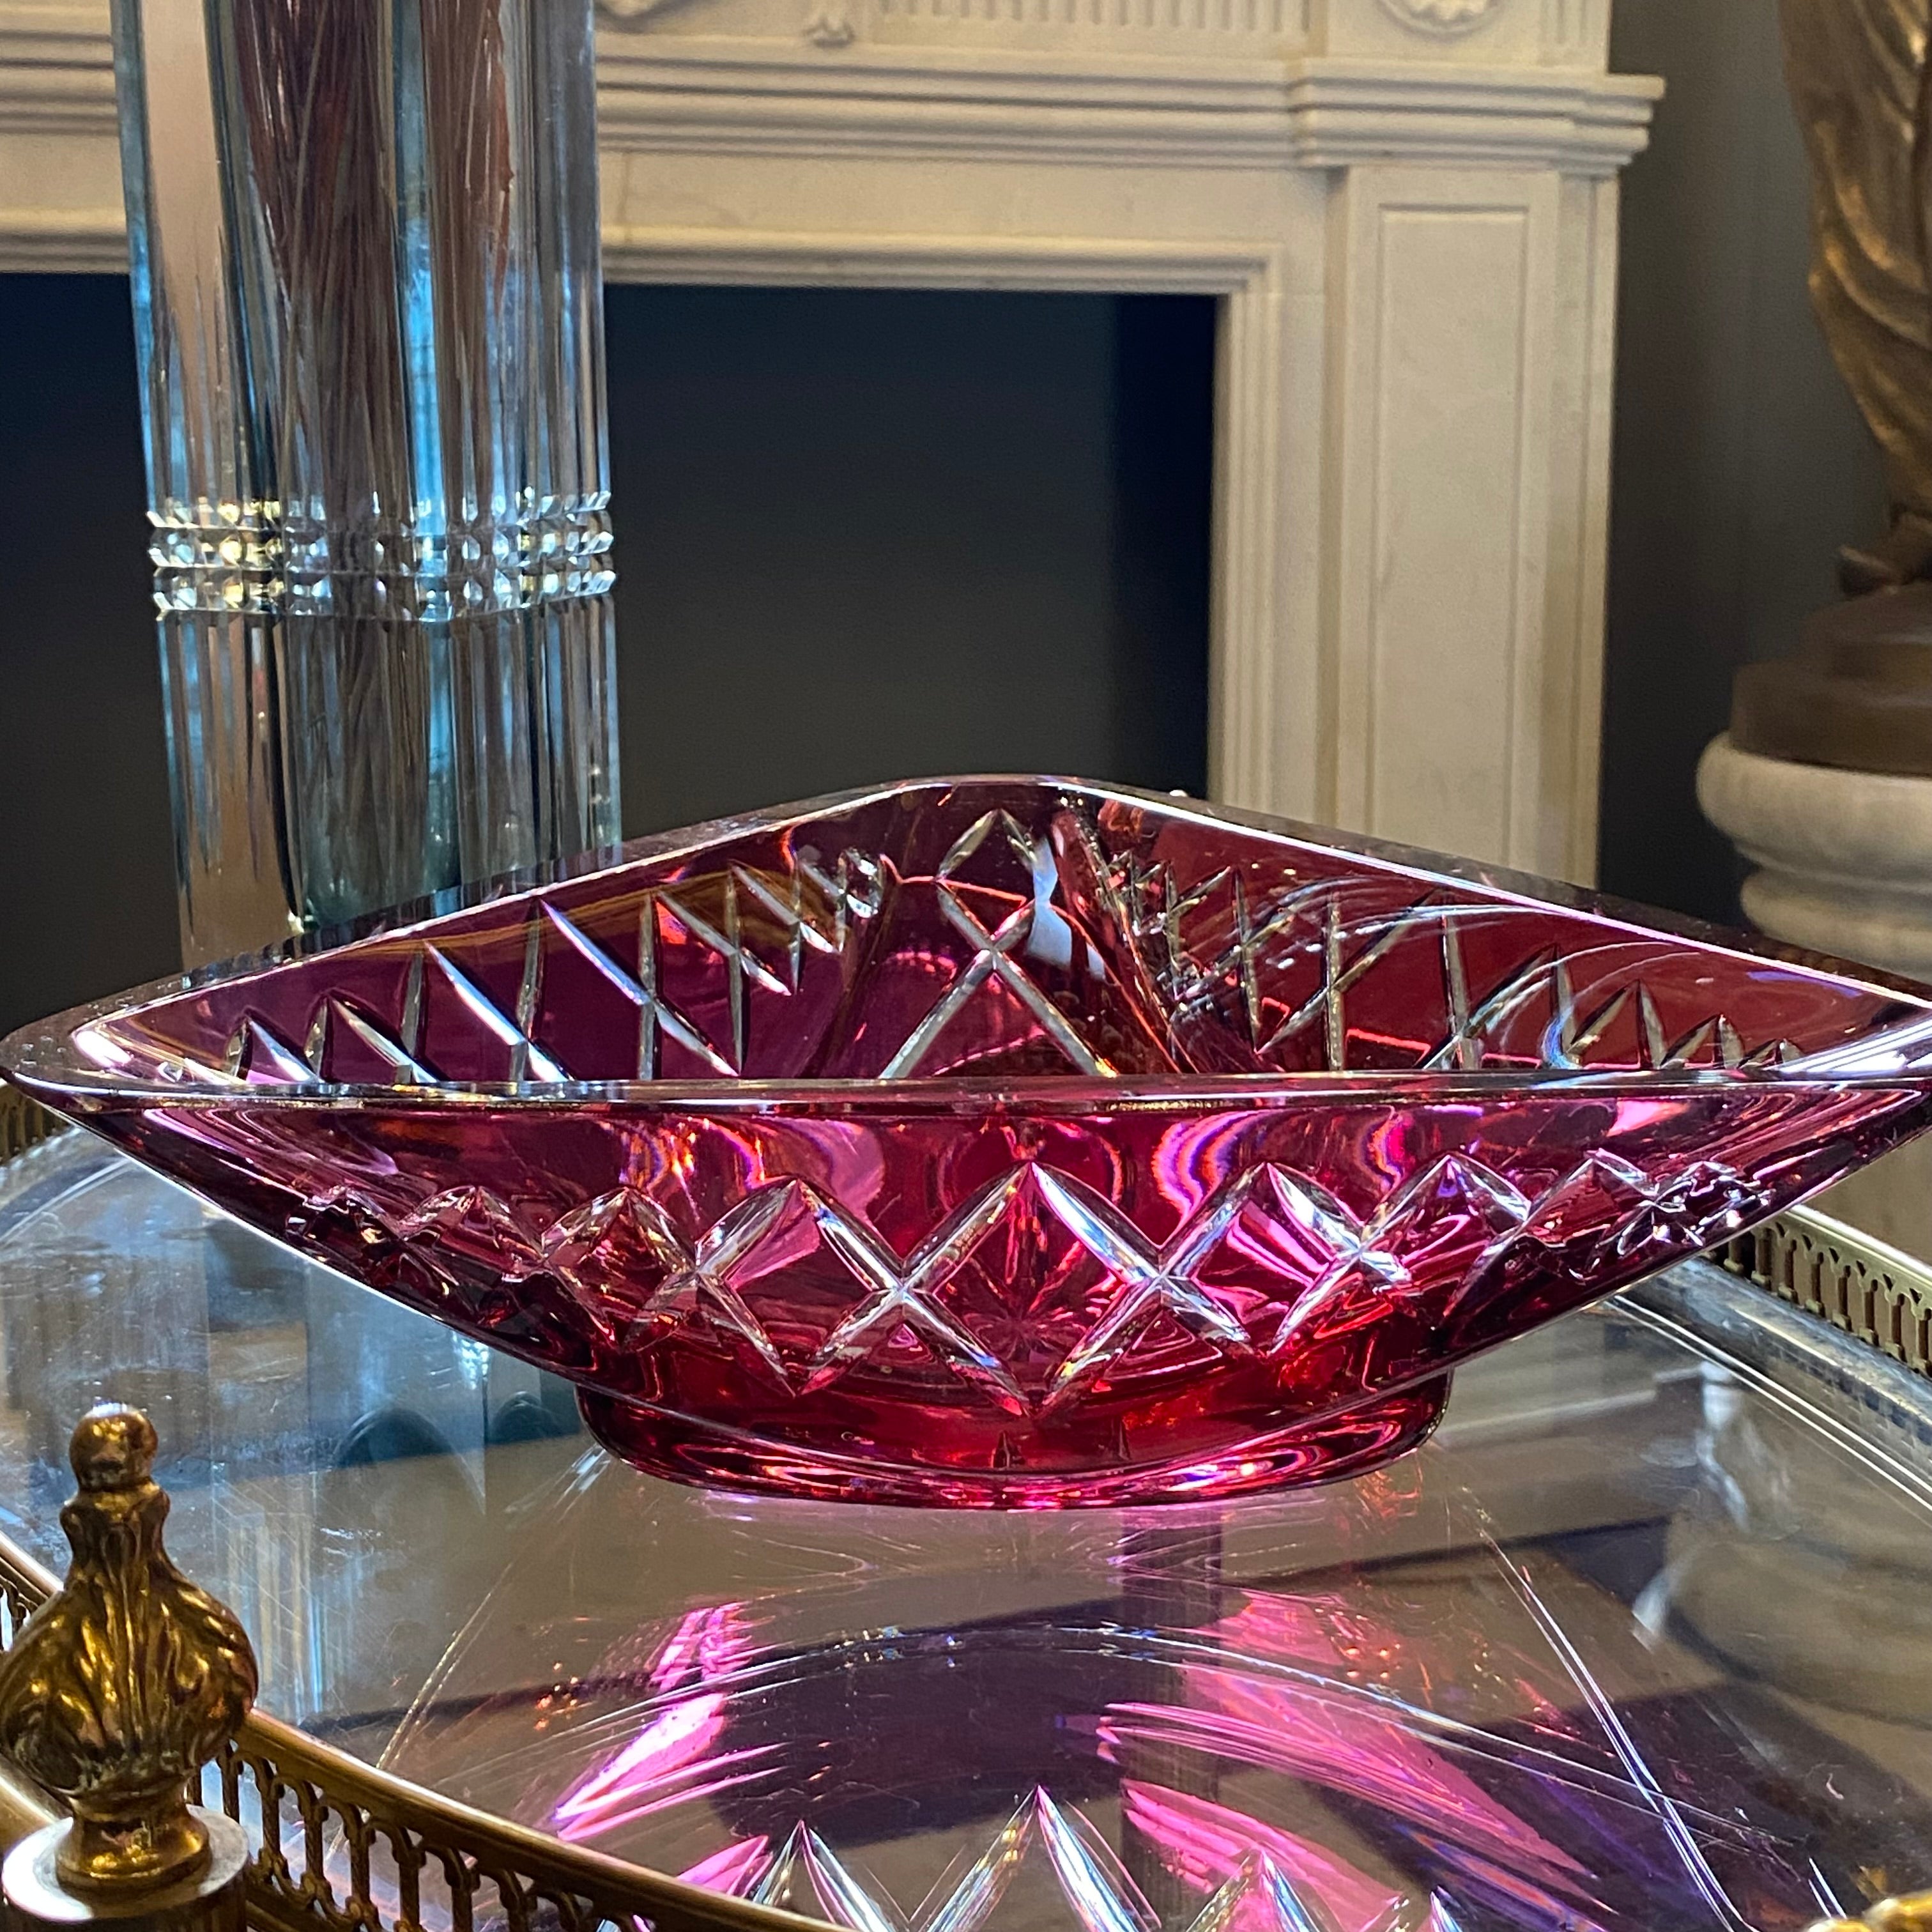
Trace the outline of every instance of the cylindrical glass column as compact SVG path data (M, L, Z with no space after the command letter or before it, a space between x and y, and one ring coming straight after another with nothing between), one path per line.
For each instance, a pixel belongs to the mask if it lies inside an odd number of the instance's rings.
M193 964L507 868L615 840L619 818L590 0L114 0L116 68L146 427L184 954Z

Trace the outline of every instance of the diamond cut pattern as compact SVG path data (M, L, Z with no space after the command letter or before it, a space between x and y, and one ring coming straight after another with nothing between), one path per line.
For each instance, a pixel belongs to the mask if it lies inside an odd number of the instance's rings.
M1116 1070L1092 1048L1012 957L1022 948L1039 947L1045 922L1055 920L1070 964L1075 944L1073 934L1052 908L1059 877L1046 840L1033 838L1010 812L987 813L968 827L947 854L934 876L934 895L942 919L972 949L971 957L946 993L914 1027L883 1070L882 1078L904 1078L916 1072L945 1030L982 989L996 982L1012 996L1078 1073L1107 1076ZM991 931L969 908L961 884L963 870L989 842L1018 862L1028 880L1029 895ZM1046 949L1050 956L1060 950L1057 944Z
M181 1070L226 1084L316 1082L344 1078L331 1046L346 1035L394 1085L434 1085L447 1079L544 1084L659 1076L664 1043L682 1050L710 1076L731 1079L746 1072L750 997L755 990L786 999L800 992L807 956L836 960L857 923L877 916L879 863L848 852L830 873L802 856L779 886L753 868L735 866L712 882L721 903L718 918L709 917L692 891L662 888L640 896L635 919L636 970L621 962L611 946L550 898L531 900L521 928L522 970L514 1004L494 999L451 948L426 939L411 953L398 1010L392 1019L380 1018L366 1004L325 989L308 1022L299 1049L257 1012L244 1011L229 1035L220 1068L182 1059ZM557 944L570 950L634 1009L638 1020L635 1062L622 1068L567 1068L538 1035L546 958ZM701 952L722 968L728 1036L716 1041L663 989L662 956L666 949ZM425 972L466 1016L476 1043L463 1047L466 1062L482 1048L488 1068L434 1069L422 1042ZM784 950L776 968L761 958L746 936L740 908L747 903L779 933Z
M852 1932L977 1932L1000 1922L1000 1906L1022 1873L1042 1869L1078 1932L1158 1932L1162 1922L1100 1830L1076 1807L1040 1785L1030 1792L956 1876L949 1874L914 1915L908 1915L876 1878L862 1874L810 1825L800 1820L775 1847L768 1837L712 1857L692 1876L749 1901L823 1919ZM1262 1850L1248 1850L1188 1921L1172 1922L1180 1932L1338 1932L1336 1920L1313 1892L1295 1882L1277 1858ZM1411 1932L1456 1932L1456 1922L1445 1900L1432 1895Z
M1228 1363L1275 1360L1347 1330L1382 1304L1489 1277L1514 1250L1570 1249L1625 1259L1675 1238L1679 1216L1695 1211L1712 1239L1736 1225L1744 1185L1718 1162L1699 1162L1673 1182L1654 1180L1615 1157L1593 1153L1534 1202L1478 1160L1447 1155L1397 1187L1370 1216L1358 1219L1310 1178L1270 1162L1246 1168L1158 1245L1082 1182L1040 1163L1020 1163L986 1185L902 1261L866 1222L805 1183L786 1179L754 1190L692 1238L680 1234L660 1204L631 1189L614 1190L531 1234L503 1201L482 1187L452 1190L385 1226L406 1249L427 1245L430 1266L452 1245L482 1252L521 1275L548 1268L586 1306L608 1315L612 1276L628 1282L630 1340L647 1351L669 1342L724 1350L794 1400L822 1395L853 1376L886 1369L895 1338L908 1330L966 1390L1014 1418L1050 1422L1100 1378L1133 1374L1138 1340L1162 1314ZM1041 1210L1104 1271L1108 1292L1037 1393L955 1312L947 1291L976 1245L1024 1203ZM799 1252L794 1220L806 1219L851 1277L850 1303L808 1353L789 1359L746 1297L749 1281L780 1303ZM1205 1266L1246 1224L1266 1292L1238 1295ZM1036 1284L1022 1276L1007 1284L1016 1304L1025 1304Z
M1360 1070L1352 1056L1351 996L1364 993L1378 969L1403 968L1406 998L1427 992L1423 1012L1438 1017L1402 1052L1402 1061L1425 1071L1475 1072L1498 1061L1558 1072L1604 1064L1660 1072L1700 1066L1734 1068L1780 1064L1802 1050L1781 1035L1748 1048L1742 1030L1722 1010L1700 1013L1673 1039L1667 1034L1658 995L1634 960L1628 981L1604 986L1600 932L1573 956L1557 946L1537 949L1484 983L1471 972L1464 934L1512 916L1504 905L1438 891L1365 910L1360 875L1289 880L1259 898L1244 874L1228 868L1189 882L1167 865L1146 868L1129 857L1114 866L1112 882L1132 908L1136 933L1163 958L1176 1030L1185 1038L1234 1010L1253 1067L1340 1072ZM1296 998L1269 986L1314 982ZM1575 982L1579 961L1592 964L1581 992ZM1525 1040L1524 1022L1534 1014L1541 1021ZM1621 1022L1630 1038L1613 1038ZM1419 964L1433 954L1440 967Z
M578 887L532 895L448 931L377 941L274 976L290 994L313 989L299 1010L244 997L170 1003L193 1026L167 1040L159 1072L189 1084L529 1084L787 1077L807 1072L899 1080L942 1072L1198 1073L1749 1070L1774 1067L1857 1033L1857 1002L1793 975L1768 1004L1762 971L1692 970L1684 943L1369 867L1312 847L1292 860L1185 866L1064 808L1026 816L1004 805L971 817L926 869L914 854L848 845L829 868L809 846L725 850L717 865L592 897ZM566 958L611 997L626 1022L586 1029L546 997L545 978Z

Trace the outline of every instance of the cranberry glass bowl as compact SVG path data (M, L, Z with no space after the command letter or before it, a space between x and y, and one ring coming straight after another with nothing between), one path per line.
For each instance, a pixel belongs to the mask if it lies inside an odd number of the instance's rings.
M1637 920L1568 889L1124 790L1040 778L901 784L640 842L598 868L504 889L440 917L394 920L346 944L221 967L16 1034L0 1060L18 1084L251 1224L465 1331L572 1378L601 1440L664 1475L802 1496L940 1504L1048 1507L1196 1498L1354 1472L1412 1446L1432 1426L1457 1360L1745 1228L1919 1130L1932 1118L1932 994Z

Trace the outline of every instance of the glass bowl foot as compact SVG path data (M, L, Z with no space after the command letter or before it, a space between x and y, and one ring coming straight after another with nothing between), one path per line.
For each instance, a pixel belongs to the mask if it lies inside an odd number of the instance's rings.
M921 1507L1027 1509L1124 1507L1207 1501L1360 1474L1418 1446L1434 1430L1448 1397L1450 1379L1445 1375L1300 1426L1258 1434L1210 1452L1144 1463L1078 1469L982 1469L892 1463L800 1445L584 1390L578 1397L588 1428L605 1448L633 1466L664 1478L722 1489L809 1499Z

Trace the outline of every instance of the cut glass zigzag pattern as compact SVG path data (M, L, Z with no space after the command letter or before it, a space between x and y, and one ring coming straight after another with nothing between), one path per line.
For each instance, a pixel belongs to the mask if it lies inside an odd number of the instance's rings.
M896 897L929 895L938 922L944 985L868 1072L898 1079L934 1071L934 1051L978 1003L1012 1008L1052 1064L1069 1073L1100 1077L1139 1070L1118 1066L1072 1000L1054 998L1028 963L1078 969L1130 996L1137 980L1161 1012L1166 1070L1362 1072L1393 1058L1418 1071L1473 1072L1496 1066L1652 1070L1778 1065L1801 1052L1786 1034L1752 1038L1722 1009L1694 1012L1673 1025L1636 960L1605 962L1600 932L1570 952L1547 940L1484 974L1470 966L1467 935L1528 923L1505 903L1436 892L1398 902L1358 876L1259 885L1228 866L1184 884L1172 866L1086 853L1098 900L1130 942L1112 962L1090 937L1095 907L1078 903L1052 843L1002 810L976 819L925 881L904 878L891 856L848 850L830 872L806 848L782 870L744 862L637 892L620 921L602 904L586 920L555 896L533 896L520 920L521 970L500 998L466 960L466 949L424 938L409 947L406 969L389 1003L372 1003L366 988L321 982L302 1023L286 1028L252 1008L238 1011L218 1056L182 1048L163 1057L160 1072L177 1080L307 1084L345 1078L344 1063L364 1063L397 1086L478 1078L440 1067L422 1042L426 988L462 1028L462 1058L492 1082L550 1084L660 1078L668 1043L696 1078L761 1076L753 1028L757 994L788 1003L802 991L807 954L849 975L861 943ZM544 979L560 953L573 956L629 1007L635 1048L614 1064L602 1036L586 1060L549 1037ZM1399 982L1409 1001L1414 1042L1362 1037L1350 1001ZM718 1018L710 1030L667 988L671 976L695 981ZM508 928L489 934L488 951L500 955ZM773 1004L770 1024L784 1029L792 1016ZM1004 1038L998 1012L985 1030Z
M1204 1354L1262 1364L1322 1343L1372 1317L1381 1300L1425 1298L1447 1312L1527 1256L1536 1268L1594 1266L1601 1255L1636 1256L1658 1238L1714 1244L1739 1227L1750 1190L1720 1162L1700 1162L1669 1184L1595 1150L1534 1201L1481 1163L1448 1154L1393 1192L1369 1216L1359 1219L1312 1178L1265 1162L1236 1174L1162 1244L1151 1242L1123 1214L1078 1180L1037 1162L1016 1166L989 1184L903 1259L862 1220L806 1183L778 1179L744 1195L715 1223L686 1237L657 1201L632 1189L614 1190L532 1233L498 1197L475 1185L451 1190L392 1220L366 1201L338 1193L329 1211L356 1219L362 1246L392 1240L453 1298L474 1276L448 1256L480 1247L493 1273L552 1276L592 1319L642 1353L669 1344L748 1357L784 1397L812 1396L867 1369L903 1374L908 1339L972 1391L1014 1417L1051 1419L1098 1378L1130 1379L1144 1348L1156 1360L1183 1331ZM975 1319L956 1284L989 1243L1012 1257L1001 1286L1012 1303L1048 1296L1073 1256L1097 1265L1078 1307L1069 1302L1064 1354L1036 1374L1002 1358L993 1339L1004 1324ZM787 1271L806 1258L802 1244L846 1271L845 1294L824 1297L817 1325L788 1304ZM1265 1292L1239 1282L1242 1250L1264 1258ZM754 1303L783 1317L782 1343L754 1308ZM1066 1238L1052 1248L1039 1238L1044 1223Z
M1016 1874L1030 1864L1043 1864L1079 1932L1159 1932L1160 1918L1106 1840L1076 1807L1039 1786L1024 1800L950 1887L943 1886L910 1917L877 1882L862 1877L819 1832L801 1821L777 1847L754 1844L734 1861L728 1889L752 1902L790 1909L856 1932L977 1932L994 1918ZM1277 1861L1259 1852L1248 1853L1180 1932L1223 1932L1238 1922L1258 1932L1336 1932L1326 1911L1295 1885ZM1428 1924L1412 1932L1456 1932L1446 1904L1432 1900ZM1386 1932L1408 1932L1392 1918Z

